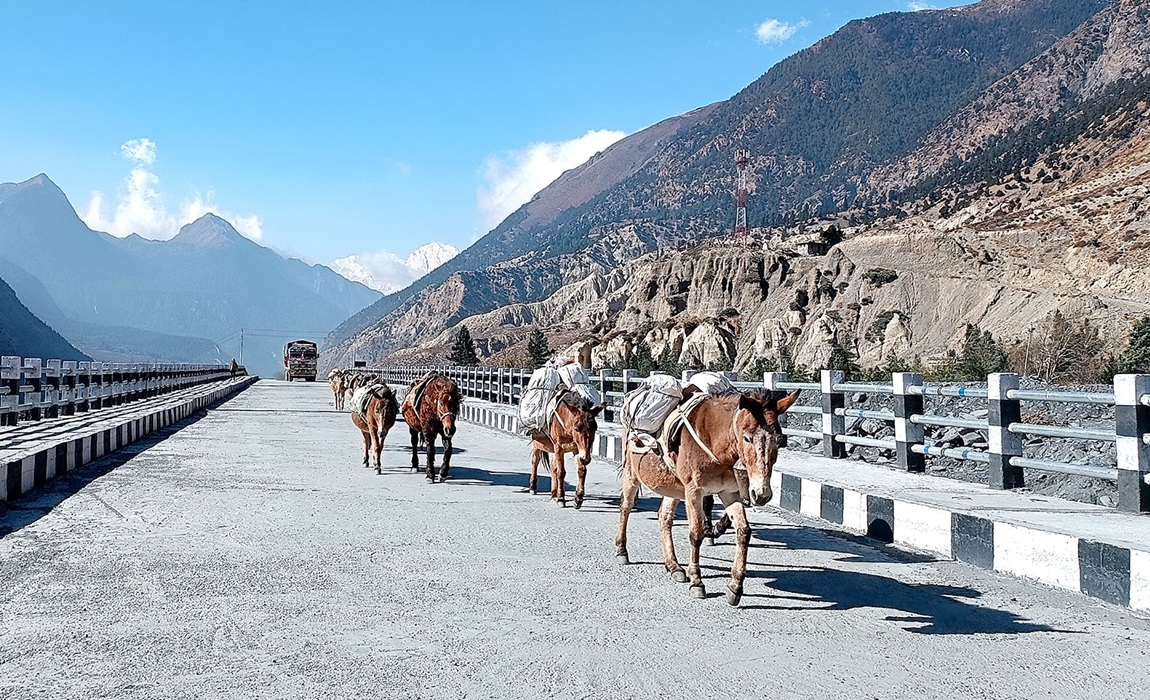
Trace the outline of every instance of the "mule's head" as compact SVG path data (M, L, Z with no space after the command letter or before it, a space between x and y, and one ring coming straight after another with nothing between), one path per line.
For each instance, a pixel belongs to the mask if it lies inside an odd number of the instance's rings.
M449 439L453 437L456 431L456 419L461 405L461 395L457 386L452 382L451 385L442 385L434 403L435 416L443 426L443 434Z
M780 398L765 390L754 392L745 392L740 395L739 406L733 421L734 434L741 463L747 472L750 498L753 505L762 507L772 499L771 477L783 434L778 417L792 406L799 396L799 392Z
M561 426L565 429L576 448L577 461L583 466L587 466L590 462L597 428L596 418L603 409L605 404L593 405L589 399L573 393L567 393L560 402L556 409Z

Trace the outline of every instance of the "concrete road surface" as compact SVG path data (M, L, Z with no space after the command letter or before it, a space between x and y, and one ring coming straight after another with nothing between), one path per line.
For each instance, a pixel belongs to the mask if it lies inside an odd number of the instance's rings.
M915 557L773 511L758 514L743 606L733 610L720 597L732 551L729 543L705 550L710 599L695 601L662 570L652 498L632 522L630 567L614 561L617 483L611 465L593 463L588 502L582 511L559 509L545 497L525 494L527 455L524 441L463 424L451 482L431 485L409 471L406 428L400 423L388 444L382 477L360 466L360 439L347 415L333 412L325 385L265 381L175 432L170 430L19 501L0 520L0 698L694 698L1145 698L1150 674L1150 624L1117 607L951 562Z

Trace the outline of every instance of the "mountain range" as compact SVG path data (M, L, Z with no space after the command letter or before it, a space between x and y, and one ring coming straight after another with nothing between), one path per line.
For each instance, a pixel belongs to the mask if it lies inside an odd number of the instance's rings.
M79 218L64 193L43 174L25 182L0 184L0 277L8 282L25 305L88 354L102 360L225 361L241 354L240 329L245 329L242 353L250 369L270 375L282 365L282 343L298 337L320 338L341 321L379 298L377 291L347 280L326 267L287 258L242 236L225 220L210 213L185 226L170 241L147 240L135 234L122 239L90 230Z
M743 366L766 353L788 352L816 364L831 346L850 338L866 361L881 362L895 353L928 355L949 348L965 323L978 322L1011 339L1056 310L1122 320L1150 308L1150 290L1134 271L1145 254L1147 219L1141 178L1148 164L1146 91L1150 84L1150 4L1147 0L986 0L966 7L882 15L849 23L833 35L781 62L732 98L659 123L624 139L554 182L477 243L408 288L381 298L330 334L328 360L439 358L456 325L465 320L488 357L521 347L528 326L539 325L557 339L607 345L616 338L688 337L701 329L711 356ZM734 225L734 150L749 149L752 180L750 219L760 242L754 249L725 245L692 252L692 246L728 235ZM835 232L829 254L803 255L794 243L826 228Z

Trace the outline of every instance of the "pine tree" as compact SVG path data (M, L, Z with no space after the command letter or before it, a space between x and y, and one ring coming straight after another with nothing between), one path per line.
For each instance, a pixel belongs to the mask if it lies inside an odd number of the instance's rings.
M963 348L957 360L957 371L961 380L974 381L985 381L989 374L1005 371L1008 366L1008 355L998 344L989 331L982 331L977 325L967 324Z
M480 363L476 352L474 342L466 325L461 325L457 333L449 354L447 359L450 364L457 366L476 366Z
M531 332L527 345L527 354L531 367L538 368L544 365L551 355L551 350L545 336L541 330L536 327Z
M1143 374L1150 373L1150 316L1146 316L1135 323L1130 335L1128 348L1120 355L1116 363L1115 369L1117 374Z

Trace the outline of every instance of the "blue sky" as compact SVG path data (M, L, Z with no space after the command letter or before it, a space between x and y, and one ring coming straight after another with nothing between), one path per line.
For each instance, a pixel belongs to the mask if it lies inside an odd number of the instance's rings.
M696 107L729 97L781 60L858 17L912 9L906 0L830 0L810 2L453 2L152 2L5 2L0 35L0 181L19 181L44 171L64 189L81 215L123 236L131 228L151 237L169 237L182 219L210 209L236 220L246 234L282 250L322 263L346 255L385 251L402 255L431 240L464 248L559 168L618 137ZM966 4L934 0L936 7Z

